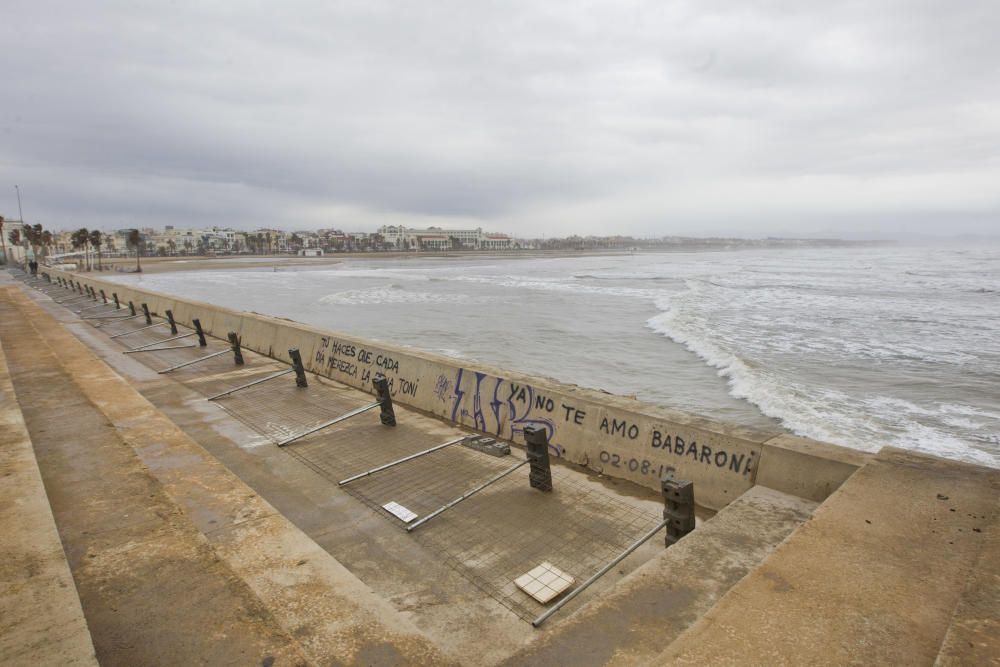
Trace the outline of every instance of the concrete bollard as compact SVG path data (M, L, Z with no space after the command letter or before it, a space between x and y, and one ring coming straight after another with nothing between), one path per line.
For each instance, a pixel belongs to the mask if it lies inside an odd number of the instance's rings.
M131 317L132 316L136 316L137 314L136 309L133 302L130 300L128 303Z
M240 338L236 332L229 332L227 336L233 352L236 365L244 365L244 359L242 355Z
M296 385L301 388L307 388L308 384L305 371L299 351L297 348L293 348L288 351L289 356L291 359L296 378Z
M693 482L675 479L671 468L666 472L661 480L661 486L665 507L663 515L665 521L667 521L665 542L665 546L669 547L694 530L695 526L695 508Z
M121 309L121 306L119 298L116 292L112 294L115 304L115 306L116 310Z
M152 325L152 320L150 312L146 303L142 303L141 306L144 314L145 320L147 325Z
M553 489L548 447L548 435L545 428L531 425L527 425L523 430L527 451L527 458L530 466L529 477L530 486L541 491L549 492Z
M383 425L392 426L396 426L396 421L387 378L382 374L378 372L372 380L376 395L376 398L380 405L380 420Z
M102 299L105 304L108 303L108 299L103 289L100 290L100 295Z

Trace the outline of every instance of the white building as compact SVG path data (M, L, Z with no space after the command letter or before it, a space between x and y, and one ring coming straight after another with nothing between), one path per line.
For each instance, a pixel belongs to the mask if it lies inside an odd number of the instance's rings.
M378 232L383 238L386 245L402 250L434 249L439 250L457 248L497 250L512 248L512 240L507 235L492 233L484 233L482 228L470 229L449 229L434 227L421 229L390 225L379 228Z
M6 256L5 261L10 262L23 263L26 257L25 246L23 242L17 245L12 244L9 238L10 233L14 231L22 232L23 223L19 220L4 220L2 227L3 243L2 248L6 248Z

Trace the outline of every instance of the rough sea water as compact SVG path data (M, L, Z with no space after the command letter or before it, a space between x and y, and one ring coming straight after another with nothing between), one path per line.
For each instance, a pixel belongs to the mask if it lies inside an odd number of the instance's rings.
M797 434L874 452L885 444L1000 467L1000 246L826 248L675 253L528 259L352 259L322 268L283 267L153 274L118 278L151 289L232 307L280 316L344 332L546 376L748 426L780 425Z

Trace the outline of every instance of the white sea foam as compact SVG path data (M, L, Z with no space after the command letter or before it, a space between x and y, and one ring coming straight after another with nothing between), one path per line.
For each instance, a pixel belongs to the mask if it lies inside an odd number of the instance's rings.
M468 303L471 299L467 294L445 294L429 292L413 291L398 284L391 284L350 290L328 294L318 298L319 302L326 305L345 305L406 304L454 303Z
M727 379L731 395L749 401L799 435L837 442L873 452L887 444L1000 467L1000 454L982 448L983 432L998 428L1000 415L980 408L922 398L919 402L887 393L906 386L892 382L891 375L919 363L932 376L950 372L948 368L978 367L988 358L995 366L997 345L975 327L963 331L965 349L956 348L956 327L961 325L963 313L954 305L947 316L895 318L909 324L909 329L881 326L885 309L913 312L916 295L910 294L887 300L867 296L862 289L839 294L837 280L810 297L806 291L775 283L762 287L760 282L727 278L717 280L693 279L686 281L686 290L656 302L662 313L649 319L646 326L687 347ZM866 388L863 375L882 365L887 365L884 386ZM850 390L837 390L836 384L850 385ZM856 376L853 384L839 375Z

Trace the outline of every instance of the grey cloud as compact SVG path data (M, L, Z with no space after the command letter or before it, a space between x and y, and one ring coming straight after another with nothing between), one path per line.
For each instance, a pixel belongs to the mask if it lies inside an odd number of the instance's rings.
M896 234L908 218L922 229L950 223L946 231L988 231L1000 211L1000 193L984 191L983 183L1000 182L1000 84L994 35L1000 10L995 2L716 2L657 3L340 3L103 5L14 3L0 32L7 58L0 111L0 185L0 209L9 216L15 181L28 196L26 214L55 227L88 224L215 224L255 226L372 228L382 220L475 223L526 235L583 232L664 234L726 229L742 234L811 233L828 228Z

